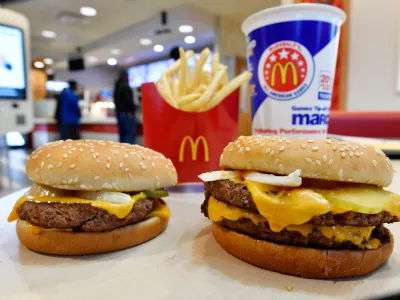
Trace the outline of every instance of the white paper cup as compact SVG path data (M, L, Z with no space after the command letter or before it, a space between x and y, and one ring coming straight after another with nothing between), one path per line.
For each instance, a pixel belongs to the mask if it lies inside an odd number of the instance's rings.
M252 122L253 134L270 135L280 135L298 137L326 137L328 124L340 32L340 28L346 18L346 14L340 9L329 5L317 4L297 4L278 7L261 11L252 15L243 22L242 29L247 37L247 49L248 67L253 76L250 83L254 91L252 98Z

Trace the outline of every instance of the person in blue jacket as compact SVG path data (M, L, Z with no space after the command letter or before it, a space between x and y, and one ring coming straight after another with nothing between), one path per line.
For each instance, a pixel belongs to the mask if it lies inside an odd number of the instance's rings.
M64 90L61 95L61 116L60 120L61 132L61 139L65 140L67 139L71 139L75 140L80 139L80 123L81 113L80 108L78 104L79 100L79 97L77 93L76 94L78 85L76 81L70 79L69 84L69 88Z

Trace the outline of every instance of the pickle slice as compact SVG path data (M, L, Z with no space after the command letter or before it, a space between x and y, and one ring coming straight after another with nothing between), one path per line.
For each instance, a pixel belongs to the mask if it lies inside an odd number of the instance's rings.
M324 196L328 200L339 210L344 209L367 214L373 214L378 213L384 211L390 201L392 197L392 193L379 188L373 188L365 187L360 188L353 187L347 188L328 190L318 190L317 192Z
M167 197L169 195L167 191L163 189L158 189L154 190L148 190L144 191L144 192L148 198L158 198Z

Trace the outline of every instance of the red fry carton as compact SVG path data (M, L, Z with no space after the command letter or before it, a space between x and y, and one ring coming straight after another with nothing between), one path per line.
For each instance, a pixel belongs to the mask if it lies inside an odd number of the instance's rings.
M239 90L233 92L217 106L210 110L203 112L187 112L176 109L169 105L162 97L159 93L154 83L146 83L142 85L142 100L143 122L144 146L156 150L172 160L177 170L179 183L200 181L198 177L199 174L219 169L220 156L225 146L231 141L237 138Z

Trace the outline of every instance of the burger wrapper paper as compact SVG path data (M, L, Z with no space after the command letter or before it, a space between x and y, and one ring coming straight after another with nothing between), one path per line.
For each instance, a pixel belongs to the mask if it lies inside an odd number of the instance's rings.
M231 141L237 138L238 115L239 89L233 92L217 106L210 110L198 113L194 112L185 112L174 108L165 101L159 93L154 83L146 83L142 85L142 100L143 122L144 146L156 150L171 159L177 170L179 183L200 181L198 177L199 174L219 169L220 156L225 146Z

